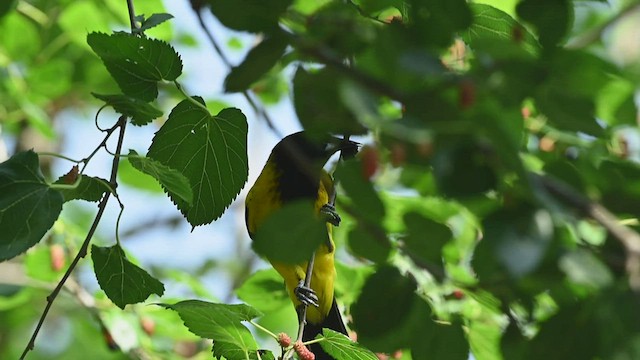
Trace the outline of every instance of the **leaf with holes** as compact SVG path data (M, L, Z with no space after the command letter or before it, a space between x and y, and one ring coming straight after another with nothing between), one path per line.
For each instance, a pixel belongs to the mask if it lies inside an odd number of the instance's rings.
M0 165L0 216L0 261L12 258L20 254L40 241L45 234L53 225L62 210L63 198L61 193L51 188L45 181L40 171L38 157L36 153L32 151L18 153Z
M191 185L195 202L191 206L169 190L168 194L191 225L196 226L209 223L220 217L239 193L247 180L248 174L247 145L247 120L240 110L233 108L224 109L213 117L204 106L198 106L195 101L203 103L201 98L184 100L173 109L167 121L156 134L148 151L148 156L180 172L187 177Z
M156 294L161 297L164 292L164 285L158 280L141 268L130 262L126 257L121 247L117 245L110 247L100 247L93 245L91 249L91 255L94 265L94 269L99 285L113 303L122 309L128 304L133 304L141 302L145 300L152 294Z
M182 64L179 54L168 44L159 40L123 33L106 34L93 32L87 36L87 42L93 50L102 60L111 75L125 94L146 101L151 101L158 97L158 89L157 82L162 80L173 81L182 73Z
M175 195L190 206L193 202L193 192L188 179L178 171L150 158L138 155L136 151L130 150L127 158L133 167L140 171L153 177L170 193Z

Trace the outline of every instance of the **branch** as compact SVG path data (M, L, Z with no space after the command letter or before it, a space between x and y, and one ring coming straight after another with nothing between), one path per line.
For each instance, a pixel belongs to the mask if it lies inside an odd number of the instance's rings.
M106 192L104 196L98 205L98 211L86 237L78 253L57 285L47 298L47 303L35 329L29 341L20 358L21 360L25 358L28 352L34 348L35 344L35 340L44 322L53 303L80 260L86 256L88 247L106 208L111 192ZM119 155L121 152L126 124L126 116L121 116L116 124L112 129L120 129L116 151L116 155ZM115 192L115 187L118 167L120 156L114 156L112 163L110 182ZM105 139L99 147L103 144L113 131L109 131Z
M198 8L194 7L194 11L198 20L200 26L219 57L230 70L233 66L222 50L209 28L206 25ZM257 115L263 117L269 128L280 138L284 137L276 127L274 123L268 114L264 107L258 105L247 90L243 90L242 94L253 110Z
M635 2L628 5L624 8L617 14L602 24L581 36L575 39L565 46L569 49L580 49L588 46L600 39L607 28L615 23L627 15L637 10L640 10L640 2Z
M549 177L533 174L534 178L550 193L569 205L596 221L606 229L612 237L618 240L622 245L626 253L626 270L629 276L629 284L632 290L636 291L640 291L640 234L621 224L614 214L600 204L587 198L563 182Z
M133 0L127 0L127 5L129 18L131 29L131 33L135 33L135 32L138 28L135 18L135 12L133 2Z

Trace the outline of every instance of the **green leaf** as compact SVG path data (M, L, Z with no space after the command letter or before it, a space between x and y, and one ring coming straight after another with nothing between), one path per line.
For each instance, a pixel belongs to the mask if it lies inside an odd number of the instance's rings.
M471 3L468 4L473 14L473 22L470 27L461 34L464 41L473 48L477 41L483 42L487 40L500 40L517 42L521 42L524 48L530 53L536 53L539 49L539 44L535 38L525 27L521 25L508 14L505 12L487 4ZM517 32L521 32L521 39L516 38Z
M0 5L0 18L1 18L8 13L14 9L17 2L17 0L9 0L2 2Z
M135 33L141 33L160 24L173 18L173 15L166 13L157 13L151 15L148 19L144 20L139 28L132 31Z
M125 94L146 101L151 101L158 97L158 82L162 80L171 81L175 80L182 72L182 62L176 51L168 44L159 40L122 33L115 33L111 35L100 33L90 33L87 37L87 41L95 53L101 58L107 69Z
M325 328L323 331L322 336L318 335L315 339L323 339L320 343L321 347L330 355L337 359L344 360L377 360L378 358L374 353L348 338L348 337L338 332Z
M596 136L601 136L604 132L602 126L595 120L595 105L592 99L584 97L579 97L573 94L564 92L567 90L556 88L548 88L542 90L536 97L536 104L539 110L548 116L550 123L559 129L577 132L582 132Z
M244 351L248 352L257 350L257 345L249 330L242 323L242 321L248 321L253 319L262 315L259 311L245 304L223 304L213 303L197 300L187 300L174 304L159 304L164 307L176 311L189 329L193 333L201 337L235 345Z
M149 175L156 179L168 192L176 196L189 205L192 205L193 201L193 192L188 179L182 174L176 170L169 167L153 159L139 155L134 150L130 150L127 158L133 167L141 172Z
M312 133L366 134L367 130L358 122L356 117L344 103L340 95L340 86L344 78L334 70L326 68L313 72L308 72L301 67L296 72L293 82L293 88L295 110L304 129Z
M66 188L58 189L64 198L64 203L73 200L83 200L93 202L99 201L105 193L111 191L108 180L97 177L91 177L83 174L80 178L80 181L76 188L70 189ZM64 176L56 180L55 184L66 184Z
M277 261L292 264L302 263L309 260L312 253L324 242L328 241L327 225L317 215L312 203L308 201L297 201L288 204L279 209L265 219L254 235L253 248L258 254L266 257L271 261Z
M147 156L181 172L190 181L195 202L191 207L170 191L169 195L192 226L209 223L220 217L225 210L239 193L248 178L247 143L247 120L240 110L233 108L224 109L213 117L205 108L197 105L191 100L182 100L172 111L167 121L156 134L149 149Z
M608 286L613 284L614 278L609 268L591 252L583 249L578 249L564 255L560 260L558 265L567 276L570 281L576 284L582 285L592 289L606 288Z
M269 313L283 308L289 306L290 302L288 294L282 278L273 268L266 270L260 270L252 274L236 291L237 296L246 303L265 313Z
M130 262L126 257L122 248L118 245L110 247L99 247L92 244L91 255L97 280L101 288L113 303L122 309L128 304L133 304L141 302L145 300L152 294L162 295L165 289L163 284L144 270Z
M230 73L226 77L224 85L227 92L238 92L246 90L272 68L280 59L284 52L288 43L286 37L280 34L278 34L266 38L250 51L240 65L231 69Z
M476 271L481 281L491 281L494 276L503 276L503 270L494 266L499 264L512 278L519 278L535 271L541 263L552 240L554 231L552 218L546 210L524 207L518 208L502 209L486 218L483 222L485 232L482 240L477 247L473 262ZM497 260L497 264L493 262Z
M359 296L367 278L376 270L370 266L355 266L357 267L348 266L337 260L335 264L337 274L336 281L334 285L337 296L341 304L345 305L349 305L355 301Z
M358 334L358 340L373 351L392 352L407 345L410 340L396 335L408 322L416 297L415 293L416 285L413 281L402 275L395 267L385 266L377 269L375 273L368 278L358 299L351 309L353 320L353 326ZM384 296L380 294L393 294L393 296Z
M374 189L373 185L363 174L364 165L360 159L352 159L341 162L335 172L335 178L339 180L340 184L344 189L353 203L353 207L357 210L362 217L372 224L379 223L384 216L385 212L384 206L377 193Z
M419 42L429 47L437 47L442 48L451 44L455 32L465 29L471 25L472 21L472 14L466 1L462 0L451 0L447 1L431 0L412 0L407 3L411 25L412 35L414 37L414 44Z
M391 246L383 229L375 225L359 224L349 232L348 239L348 245L353 254L370 260L377 263L385 263L389 257L391 250Z
M442 266L442 247L452 239L453 235L451 231L447 226L429 219L418 213L414 212L405 214L404 219L407 229L408 234L403 240L409 250L420 258L427 262L438 266Z
M62 210L63 197L61 193L50 188L46 183L40 171L38 156L34 151L19 152L6 161L0 164L0 217L0 261L12 258L20 254L40 241L45 234L53 225Z
M103 101L117 112L131 118L131 122L133 125L142 126L149 123L154 119L162 116L162 111L147 102L134 97L119 94L113 95L105 95L94 93L92 93L93 96Z
M41 246L35 247L24 255L24 266L26 274L31 278L42 281L49 282L56 282L60 279L64 272L65 267L64 266L58 270L54 269L52 261L52 250L54 246L57 246L64 250L59 244L55 244L47 246Z
M280 17L286 10L292 2L291 0L257 1L255 0L208 0L212 12L222 24L231 29L235 30L253 32L257 33L262 32L268 33L278 29L278 22Z
M543 47L553 47L561 41L570 29L573 21L573 7L570 1L566 0L526 0L519 2L516 8L518 16L534 25L537 30L540 42Z
M214 357L218 359L233 360L276 360L272 352L267 350L256 350L248 352L241 347L234 344L220 341L215 341L213 345L212 352Z
M464 331L461 325L457 323L448 325L438 324L430 329L431 336L427 338L423 332L418 332L423 336L416 336L411 350L412 358L417 359L460 360L467 360L469 357L469 344L466 339Z

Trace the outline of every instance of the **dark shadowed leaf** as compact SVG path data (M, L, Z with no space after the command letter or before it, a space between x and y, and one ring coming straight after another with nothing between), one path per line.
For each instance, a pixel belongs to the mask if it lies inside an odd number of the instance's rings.
M130 262L126 257L121 247L117 245L110 247L100 247L93 245L91 249L91 255L94 265L94 270L99 284L101 288L107 295L112 302L122 309L128 304L133 304L141 302L145 300L152 294L156 294L161 297L164 292L164 285L158 280L141 268Z
M139 28L134 31L134 33L139 33L143 32L160 24L173 18L173 15L166 13L155 13L157 14L152 14L149 18L144 20Z
M81 175L80 181L76 188L65 188L58 190L62 193L65 202L73 200L83 200L92 202L96 202L101 199L105 192L110 192L111 190L109 183L107 180L97 177L92 177L85 175ZM56 184L65 184L65 179L62 177L56 181Z
M311 254L319 245L328 241L327 224L318 217L311 203L307 201L297 201L286 205L269 216L254 235L253 248L258 254L265 256L272 261L276 261L288 263L301 263L306 261L310 258Z
M525 0L518 3L516 9L519 17L532 24L536 27L538 34L540 43L545 47L552 47L561 41L570 29L573 21L573 7L570 1L566 0Z
M409 344L409 339L399 335L406 328L415 303L420 301L415 294L416 284L410 279L402 275L395 267L385 266L377 269L375 273L368 278L356 303L352 305L351 312L353 319L353 326L358 334L358 341L374 351L392 352ZM393 296L381 296L381 294L393 294Z
M208 0L211 10L221 23L230 28L235 30L253 32L271 32L277 29L279 19L292 2L292 0L259 1L251 0Z
M49 187L40 171L38 155L32 151L18 153L0 165L0 216L0 261L12 258L20 254L40 241L45 234L53 225L62 210L63 197L61 193Z
M282 35L278 33L266 38L250 51L240 65L231 69L225 80L225 91L230 92L237 92L246 90L272 68L280 59L284 52L287 45L287 39Z
M301 123L305 130L316 133L365 134L366 130L357 120L357 118L343 102L340 90L340 85L345 79L336 71L326 68L313 72L308 72L301 67L296 72L293 82L294 103L296 112Z
M429 219L418 213L412 212L404 215L404 221L407 228L407 236L403 239L409 251L424 261L438 266L442 266L442 249L445 244L451 240L453 236L451 231L447 226Z

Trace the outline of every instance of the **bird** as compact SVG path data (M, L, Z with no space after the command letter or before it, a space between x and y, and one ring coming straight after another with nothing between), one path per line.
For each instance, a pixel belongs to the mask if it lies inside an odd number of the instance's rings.
M323 168L332 155L339 151L344 155L356 153L359 143L350 140L338 138L327 134L313 137L307 131L300 131L287 136L274 146L263 169L246 196L245 205L245 221L250 238L254 240L266 218L285 205L298 200L311 200L314 204L315 211L327 221L327 241L321 244L315 252L310 288L303 286L306 275L307 262L296 264L288 264L266 258L283 278L288 292L300 319L302 303L307 304L306 321L302 341L312 340L326 328L348 335L333 293L336 275L334 263L335 247L332 235L332 227L339 225L340 219L333 205L335 191L333 179ZM333 360L316 342L310 346L317 360Z

